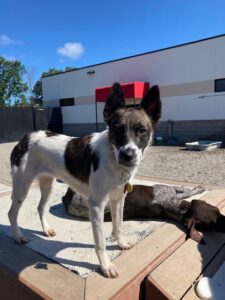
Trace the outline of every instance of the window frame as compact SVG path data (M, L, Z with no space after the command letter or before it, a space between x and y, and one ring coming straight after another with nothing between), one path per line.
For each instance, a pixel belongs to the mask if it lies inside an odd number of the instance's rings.
M59 101L60 107L69 106L74 106L75 104L75 98L73 97L69 97L67 98L63 98L59 99Z
M215 79L214 84L214 92L217 93L221 92L225 92L225 78L221 78L219 79ZM222 88L220 88L218 87L218 83L221 83L222 81Z

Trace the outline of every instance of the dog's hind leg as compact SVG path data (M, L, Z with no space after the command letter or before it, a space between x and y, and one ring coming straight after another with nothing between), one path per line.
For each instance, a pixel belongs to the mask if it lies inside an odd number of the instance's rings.
M192 189L190 189L184 188L182 193L179 193L176 195L177 199L181 200L195 195L203 193L205 190L205 188L201 186L197 186Z
M17 220L19 211L26 197L31 184L33 180L33 176L25 176L22 174L18 173L13 176L13 189L11 199L12 197L12 204L10 209L8 213L8 215L11 226L14 239L20 244L27 243L28 239L22 234L19 228Z
M38 207L39 216L41 221L44 233L49 237L57 235L56 234L56 233L49 225L46 219L47 208L46 205L49 199L49 196L51 191L53 179L53 177L47 176L41 176L37 179L39 179L39 183L41 192L41 198Z

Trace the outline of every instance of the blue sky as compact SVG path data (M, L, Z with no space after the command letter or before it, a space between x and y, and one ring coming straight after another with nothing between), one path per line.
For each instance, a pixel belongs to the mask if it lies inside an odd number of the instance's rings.
M81 67L154 50L209 37L225 33L225 0L219 0L138 0L90 1L63 0L0 0L0 55L10 59L18 59L38 78L42 72L52 68L64 69L66 66Z

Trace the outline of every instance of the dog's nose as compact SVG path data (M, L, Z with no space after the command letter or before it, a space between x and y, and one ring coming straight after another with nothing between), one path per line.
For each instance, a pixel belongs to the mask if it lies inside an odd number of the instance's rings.
M136 157L135 150L131 148L127 148L125 149L121 149L119 153L119 158L121 162L123 162L127 163L132 162L135 158L136 160Z

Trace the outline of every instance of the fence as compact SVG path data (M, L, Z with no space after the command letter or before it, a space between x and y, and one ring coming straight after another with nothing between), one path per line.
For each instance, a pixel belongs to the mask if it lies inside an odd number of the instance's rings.
M59 107L42 109L22 107L18 108L10 107L4 107L0 109L0 143L6 142L10 142L19 140L26 133L38 130L45 129L51 130L55 132L62 133L62 119L61 110Z

